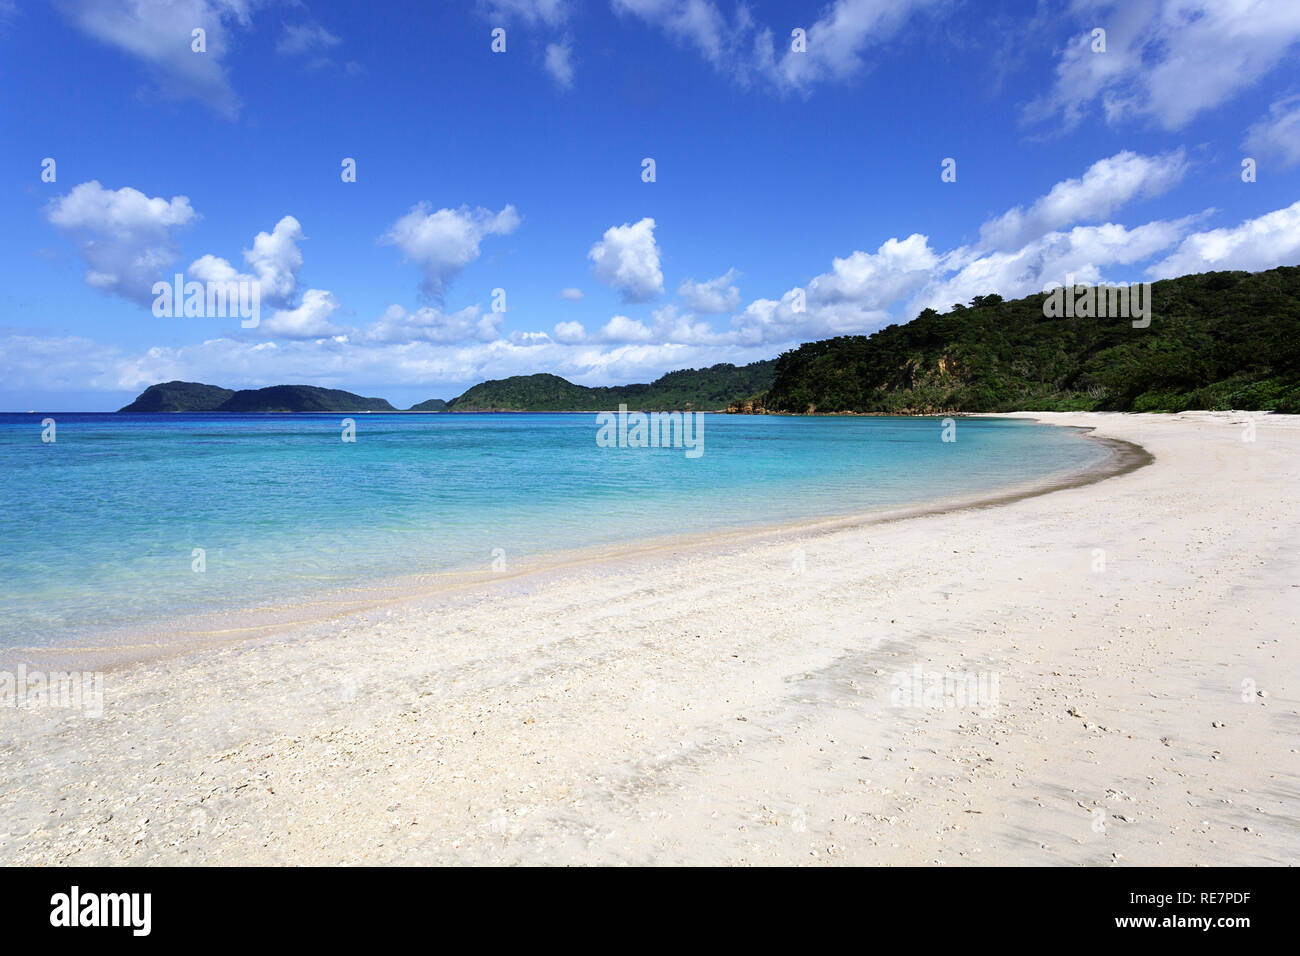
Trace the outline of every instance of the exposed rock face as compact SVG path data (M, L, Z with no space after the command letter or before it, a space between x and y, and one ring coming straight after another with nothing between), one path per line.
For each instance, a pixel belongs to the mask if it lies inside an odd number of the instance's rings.
M730 403L725 411L731 414L766 414L767 410L763 405L763 395L758 395L745 399Z

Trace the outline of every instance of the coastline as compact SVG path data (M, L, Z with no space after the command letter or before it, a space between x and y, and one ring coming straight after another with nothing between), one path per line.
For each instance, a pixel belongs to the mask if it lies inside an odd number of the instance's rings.
M1245 446L1233 415L1017 414L1142 447L1154 458L1099 480L858 523L781 529L707 547L681 545L556 568L492 592L432 595L271 643L250 642L121 668L106 679L107 711L98 721L53 711L1 712L9 753L0 793L0 863L456 863L1289 864L1300 854L1295 828L1297 660L1284 641L1297 629L1300 509L1290 492L1300 474L1300 418L1259 416L1257 442ZM984 710L892 705L890 677L913 669L1000 674L1000 701ZM792 574L793 549L807 566Z
M331 627L348 618L359 618L418 602L466 593L507 591L542 585L556 574L573 569L607 570L668 554L688 556L729 548L787 541L797 537L1007 503L1068 488L1084 486L1143 467L1153 460L1149 452L1134 443L1094 435L1091 427L1067 426L1085 439L1106 447L1109 456L1083 469L1061 471L967 495L942 497L907 505L788 520L759 522L735 527L643 537L615 545L599 545L546 552L503 572L462 569L409 575L320 590L289 604L262 604L172 617L142 626L115 629L47 645L0 647L0 670L11 669L20 662L41 670L116 670L167 658L181 658L240 643L292 639L295 633Z

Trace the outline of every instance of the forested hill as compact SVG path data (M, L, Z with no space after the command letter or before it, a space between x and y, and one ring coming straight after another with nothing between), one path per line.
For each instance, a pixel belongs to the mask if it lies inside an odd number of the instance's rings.
M157 413L172 412L201 412L216 411L235 394L234 390L200 383L172 381L149 386L131 403L118 411L125 412Z
M412 406L408 411L417 412L440 412L446 410L447 402L441 399L430 399Z
M1066 410L1182 411L1188 409L1242 409L1300 413L1300 267L1285 267L1259 273L1223 272L1194 275L1153 283L1150 327L1135 329L1127 318L1045 317L1045 293L1009 302L987 295L943 314L928 309L906 325L892 325L869 336L845 336L807 344L779 356L771 389L731 406L731 411L819 413L919 413Z
M722 410L735 401L771 387L777 360L772 359L739 367L724 362L705 369L689 369L669 373L649 384L594 388L577 385L551 373L520 376L480 383L453 400L430 399L412 406L412 412L530 411L606 411L623 404L638 410ZM199 383L175 381L150 386L121 412L390 412L396 410L385 400L334 389L296 385L282 385L238 391Z
M608 387L587 387L571 383L558 376L544 373L482 382L446 404L446 410L455 412L476 411L595 411L612 410L622 403L635 410L722 410L733 402L772 386L776 360L772 359L743 366L721 363L705 369L689 369L668 373L651 383Z
M120 412L229 412L252 413L394 411L393 407L384 399L363 397L346 391L299 385L284 385L237 391L199 383L174 381L151 386Z
M605 411L623 404L634 410L718 410L797 413L932 413L1031 410L1181 411L1187 409L1245 409L1300 413L1300 266L1258 273L1232 272L1207 273L1152 283L1150 325L1135 329L1129 317L1050 317L1044 314L1045 293L1009 302L990 294L941 314L929 309L907 324L889 326L869 336L846 336L805 344L775 359L738 367L727 363L669 373L649 384L588 388L547 373L482 382L447 403L434 398L413 407L412 411ZM241 392L197 383L171 382L152 386L121 411L335 412L394 411L386 400L311 386L278 386Z

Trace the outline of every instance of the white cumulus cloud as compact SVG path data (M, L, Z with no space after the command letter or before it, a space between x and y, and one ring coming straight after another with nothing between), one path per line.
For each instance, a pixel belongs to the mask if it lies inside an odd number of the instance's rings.
M173 231L198 219L186 196L175 196L169 200L159 197L149 197L134 188L106 189L96 180L77 185L67 194L50 201L45 210L47 221L77 241L80 254L87 266L85 277L87 284L138 303L149 303L153 300L152 285L178 257Z
M593 265L593 274L598 280L617 288L626 302L646 302L664 292L659 250L654 237L655 219L644 218L633 224L627 223L607 229L602 239L593 245L588 255Z
M334 325L330 320L339 307L336 297L326 290L309 289L304 292L302 303L295 307L277 310L268 318L262 320L258 327L259 333L266 336L293 339L312 339L345 334L348 330Z
M995 293L1009 299L1034 294L1054 285L1064 285L1070 278L1079 283L1096 283L1106 280L1105 269L1114 266L1133 266L1172 246L1187 233L1196 217L1187 217L1172 221L1155 221L1131 228L1113 223L1091 226L1077 226L1069 230L1049 233L1013 250L991 252L968 260L959 253L945 257L945 265L961 264L959 269L936 275L915 298L906 312L909 319L926 306L944 312L954 304L965 304L978 295Z
M981 242L999 249L1011 249L1056 229L1079 222L1098 222L1135 198L1149 198L1163 193L1178 183L1186 172L1187 165L1182 150L1158 156L1146 156L1128 150L1098 161L1080 177L1062 181L1024 211L1019 205L981 227Z
M241 273L226 259L207 254L194 261L189 268L189 277L206 282L255 281L259 283L261 300L273 304L287 304L293 297L296 289L298 274L303 264L303 258L297 243L305 238L299 221L294 216L284 216L269 233L262 230L254 237L252 249L243 250L243 257L252 273Z
M639 321L620 315L615 315L602 327L598 336L601 341L612 343L644 343L652 341L655 337L652 330Z
M740 303L740 290L733 284L737 274L734 268L719 277L702 282L698 282L688 277L679 286L677 294L687 308L699 313L727 313L735 310Z
M433 211L431 204L422 201L394 223L381 238L382 242L396 246L408 261L415 263L424 273L422 288L428 295L440 301L448 284L471 262L479 257L482 239L494 235L508 235L517 228L521 220L514 207L510 205L495 213L488 209L463 206L457 209L444 208Z
M585 327L581 323L574 321L562 321L555 325L553 331L553 339L558 342L569 344L576 344L582 342L586 339Z
M1187 236L1172 254L1148 270L1149 277L1157 279L1202 272L1237 270L1256 271L1300 263L1300 200L1289 206L1243 222L1236 226L1199 232Z
M874 254L856 250L849 257L832 259L832 272L815 277L808 285L808 296L812 305L851 303L870 310L881 309L909 293L924 283L939 262L925 235L913 234L902 240L892 238L883 243Z
M423 342L449 344L470 341L490 342L500 336L503 314L491 312L482 315L479 306L473 305L449 314L433 307L423 307L411 312L398 305L391 305L382 317L367 328L364 337L367 342L380 343L400 343Z

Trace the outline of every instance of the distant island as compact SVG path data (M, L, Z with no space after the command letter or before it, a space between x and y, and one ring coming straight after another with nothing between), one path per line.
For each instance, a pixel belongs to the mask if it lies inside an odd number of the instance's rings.
M721 363L705 369L692 369L669 372L652 383L607 387L587 387L571 383L559 376L543 373L489 381L479 384L447 403L447 411L604 411L625 403L632 410L650 411L671 410L724 410L733 402L773 386L776 358L743 366Z
M982 296L942 314L928 308L908 324L888 326L869 336L844 336L807 344L779 356L772 388L731 404L729 411L744 413L938 414L951 412L1054 411L1180 412L1186 410L1266 410L1300 414L1300 267L1284 267L1258 273L1218 271L1151 283L1151 323L1135 329L1127 319L1090 317L1051 318L1044 315L1045 293L1007 302L997 295Z
M196 412L280 413L295 412L352 412L397 411L384 399L363 397L347 391L302 385L281 385L264 388L237 391L199 383L173 381L150 386L130 404L118 411L140 413Z
M777 360L771 359L743 366L721 363L705 369L693 369L670 372L651 383L595 388L577 385L555 375L543 373L482 382L452 400L430 399L412 406L409 412L566 411L602 411L624 404L635 410L725 410L729 404L771 387ZM275 413L296 412L392 412L399 411L384 399L368 398L346 391L302 385L283 385L239 391L198 383L175 381L153 385L120 411L131 413L203 412Z
M1284 267L1258 273L1218 271L1151 283L1151 325L1135 329L1125 317L1045 316L1047 292L1007 302L997 295L980 296L943 314L928 308L910 323L889 326L870 335L843 336L802 345L774 359L738 366L726 363L668 373L651 383L589 388L545 372L482 382L450 400L430 399L410 407L409 412L602 411L624 404L634 411L689 410L760 414L933 414L1014 411L1164 411L1240 409L1300 413L1300 267ZM121 412L396 412L386 400L316 386L284 385L237 391L198 383L170 382L151 386Z

